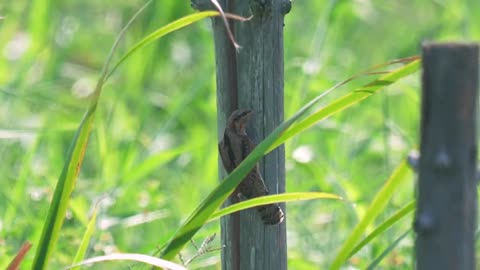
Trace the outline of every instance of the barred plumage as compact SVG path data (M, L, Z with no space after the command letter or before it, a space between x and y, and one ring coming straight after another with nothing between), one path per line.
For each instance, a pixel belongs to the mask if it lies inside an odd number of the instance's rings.
M244 160L253 149L255 145L248 136L245 128L247 123L253 112L250 110L240 109L233 112L227 121L223 137L219 144L219 151L225 170L230 173ZM270 194L264 182L257 163L255 166L237 187L237 191L243 196L247 198L253 198ZM284 218L284 214L281 208L276 203L257 207L264 223L271 225L278 224L282 222Z

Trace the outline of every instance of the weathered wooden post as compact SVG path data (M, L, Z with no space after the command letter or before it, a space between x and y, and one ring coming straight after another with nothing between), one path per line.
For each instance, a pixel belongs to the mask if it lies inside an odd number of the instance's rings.
M258 143L283 121L284 108L283 87L284 83L283 46L283 35L284 15L290 11L290 0L218 0L224 11L248 17L253 15L252 20L245 22L230 22L235 37L242 48L237 52L228 37L222 19L216 18L212 20L215 43L217 86L218 129L219 139L223 134L225 122L231 112L238 108L253 109L254 115L249 124L248 134ZM287 269L286 240L286 221L278 225L264 225L256 210L252 209L221 219L222 242L225 246L222 252L222 269ZM262 159L260 168L271 194L285 192L285 167L284 148L280 147ZM198 10L215 9L209 0L192 0L192 6ZM219 162L222 178L225 174ZM280 205L285 212L285 204Z
M417 210L414 225L417 234L416 245L417 270L439 270L446 269L471 270L475 269L475 237L477 209L477 192L476 175L477 153L477 137L476 133L479 65L479 54L478 45L449 43L443 44L426 43L423 47L423 80L421 135Z

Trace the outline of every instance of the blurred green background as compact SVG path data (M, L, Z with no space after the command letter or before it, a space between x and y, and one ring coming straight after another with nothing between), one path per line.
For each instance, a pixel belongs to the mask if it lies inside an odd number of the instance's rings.
M148 253L166 242L180 224L217 183L215 68L210 22L206 20L171 34L130 57L113 76L103 91L93 132L60 239L50 265L52 270L67 266L73 259L94 206L99 205L98 225L88 253L88 258L113 252ZM23 265L26 270L31 263L56 182L60 174L70 142L86 108L103 63L117 34L144 1L79 1L20 0L0 2L0 78L0 268L4 268L26 240L34 244ZM394 167L416 146L419 115L419 74L406 79L343 113L322 122L287 143L287 191L323 191L338 194L346 198L347 202L311 201L288 204L288 235L289 265L291 269L323 269L328 266L341 245ZM394 59L419 54L421 41L478 41L480 37L480 0L390 1L375 0L329 1L294 0L285 21L285 109L287 118L308 101L336 83L370 67ZM194 12L186 0L155 0L128 30L117 57L147 34L173 20ZM352 269L363 269L411 225L410 215L362 250L350 260ZM383 261L380 269L412 269L413 233L400 243ZM398 190L387 211L379 218L380 222L413 198L413 178ZM204 255L193 262L190 268L219 269L220 252L216 251ZM219 230L218 223L212 223L201 230L194 240L198 243ZM324 105L361 82L353 82L334 93L322 103ZM95 270L114 265L128 270L129 262L94 266ZM181 253L186 259L195 253L194 246L189 246ZM211 244L212 248L220 247L219 236Z

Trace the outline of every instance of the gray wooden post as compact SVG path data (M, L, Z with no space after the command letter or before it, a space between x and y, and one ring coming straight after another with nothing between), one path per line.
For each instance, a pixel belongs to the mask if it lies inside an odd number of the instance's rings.
M252 20L245 22L230 21L235 38L242 47L237 53L228 38L221 18L212 19L215 44L217 82L218 136L222 136L226 119L232 111L238 108L254 109L254 114L247 131L254 141L258 143L283 121L284 107L283 88L284 84L283 49L283 31L284 15L290 11L290 0L218 0L225 11L247 17L254 15ZM251 209L225 218L221 220L222 244L226 246L222 251L222 269L275 269L282 270L287 268L286 235L286 221L279 225L264 225L255 209ZM270 193L285 193L285 161L283 145L265 157L261 163L261 170ZM214 9L209 0L192 0L192 6L198 10ZM219 165L221 177L225 176L220 161ZM285 211L285 205L281 204L281 208ZM231 197L229 204L236 199Z
M432 43L423 45L423 81L421 135L417 210L414 225L417 234L416 249L417 270L439 270L446 269L471 270L475 269L475 239L477 204L476 166L477 162L477 138L476 134L479 64L479 54L478 45L470 44L436 44Z

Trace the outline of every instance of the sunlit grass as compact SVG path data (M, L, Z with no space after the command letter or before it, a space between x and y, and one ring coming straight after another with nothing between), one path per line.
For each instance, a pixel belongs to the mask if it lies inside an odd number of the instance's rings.
M159 244L166 243L173 233L213 188L218 185L216 146L216 111L213 45L209 24L205 22L187 28L131 56L111 77L103 92L91 138L54 257L49 265L52 270L72 264L95 207L98 203L97 225L86 253L90 257L116 252L149 254ZM0 268L5 268L26 240L34 243L21 266L23 270L31 266L56 183L66 158L68 147L85 110L109 48L122 27L143 1L125 3L89 1L64 1L54 4L50 1L10 1L0 9L0 49L0 148L1 152L0 211ZM348 202L340 206L334 203L300 202L288 205L289 254L297 269L326 268L361 218L380 187L408 150L415 146L418 115L418 77L412 76L342 113L316 124L287 143L287 192L317 191L338 194ZM346 78L375 64L418 53L418 43L424 39L480 39L479 23L474 11L480 7L461 9L461 3L450 0L440 5L433 3L406 4L374 1L369 5L362 2L322 1L294 1L291 13L287 15L285 29L285 63L286 119L323 90ZM153 30L191 12L188 1L155 1L131 28L120 48L120 55ZM360 250L348 262L361 268L372 262L412 224L407 218ZM412 239L408 235L390 256L380 264L387 269L408 269L411 264ZM412 199L412 184L406 183L399 188L384 212L367 231L371 231ZM219 252L211 252L194 262L209 269L219 262ZM199 231L195 238L199 241L220 230L213 221ZM359 81L341 89L320 105L328 104L365 81ZM196 252L191 245L181 252L187 256ZM409 14L410 20L400 19L399 14ZM212 246L221 246L217 237ZM309 159L300 158L309 151ZM457 10L465 10L458 17Z

